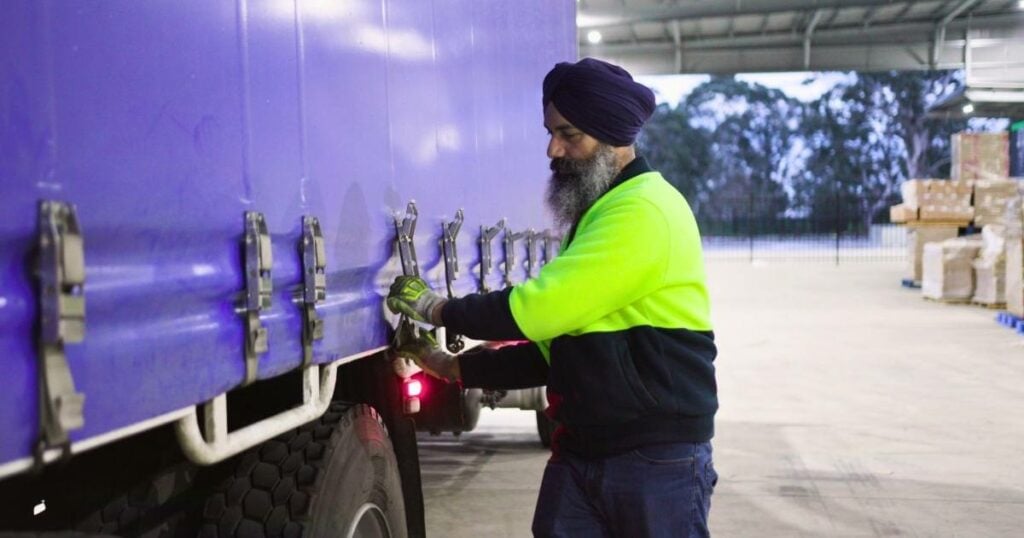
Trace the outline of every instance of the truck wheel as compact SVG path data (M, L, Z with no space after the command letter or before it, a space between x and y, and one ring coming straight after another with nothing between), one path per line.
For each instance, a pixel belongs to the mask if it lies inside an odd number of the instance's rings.
M396 458L386 429L376 411L368 406L335 402L321 418L254 448L239 458L233 475L226 479L205 503L201 537L322 536L403 538L407 536L404 505Z
M547 448L551 448L552 436L554 431L558 424L553 420L542 410L535 411L537 428L540 440L542 445Z
M464 389L463 401L464 427L463 431L468 432L474 430L478 423L481 412L481 401L483 393L481 389L474 389Z
M172 536L187 525L188 513L186 503L189 490L193 485L197 470L195 465L187 462L181 462L162 469L152 476L136 484L121 495L110 500L101 508L90 514L75 526L80 531L133 536ZM195 523L193 519L192 528L194 533Z

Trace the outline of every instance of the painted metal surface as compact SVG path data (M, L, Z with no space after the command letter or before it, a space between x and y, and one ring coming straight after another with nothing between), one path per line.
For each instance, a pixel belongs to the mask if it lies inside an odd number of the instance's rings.
M508 2L398 0L179 2L12 0L0 21L0 432L0 464L28 456L38 435L37 371L33 332L37 313L31 266L38 199L74 202L85 238L87 314L85 341L66 349L76 386L85 394L85 427L71 433L73 442L89 438L209 399L239 384L244 376L242 241L245 210L264 213L273 240L273 303L261 316L269 332L269 352L261 357L258 376L265 379L301 365L302 260L299 249L304 214L320 218L327 251L327 299L316 309L325 322L325 337L314 344L314 363L329 362L386 344L387 325L380 299L399 267L392 248L392 214L414 198L421 212L416 244L424 274L438 290L445 284L440 248L441 224L464 207L467 222L457 242L462 269L456 288L462 294L476 289L477 230L506 216L513 230L547 227L542 201L547 167L540 103L540 79L555 62L575 58L575 2L543 0Z

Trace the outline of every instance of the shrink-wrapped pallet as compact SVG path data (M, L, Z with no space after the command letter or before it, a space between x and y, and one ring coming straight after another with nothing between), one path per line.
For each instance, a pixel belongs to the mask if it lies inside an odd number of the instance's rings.
M946 301L969 301L974 295L974 272L972 263L982 247L982 240L973 236L951 239L938 243L928 243L924 246L922 261L922 295L927 298Z
M1008 201L1004 209L1004 218L1002 223L1006 229L1006 237L1017 237L1024 236L1024 190L1021 195Z
M974 182L974 222L976 227L983 227L990 224L1004 224L1007 204L1012 200L1020 196L1021 181L1004 178L996 180L979 180Z
M958 227L954 225L913 225L907 227L908 267L908 278L915 282L922 282L922 257L925 244L932 242L939 242L956 237L958 233Z
M1005 265L1005 294L1006 310L1016 316L1024 318L1024 240L1019 237L1007 237Z
M973 298L974 302L987 305L997 305L1005 302L1005 264L1006 240L1005 236L1006 228L1001 225L989 224L982 231L983 246L973 264L975 271L975 289Z
M952 136L951 145L952 153L951 176L954 180L989 179L997 179L1009 177L1009 137L1007 132L1001 133L957 133Z
M1007 205L1007 218L1005 264L1005 299L1007 311L1019 317L1024 317L1024 238L1024 203L1018 198Z

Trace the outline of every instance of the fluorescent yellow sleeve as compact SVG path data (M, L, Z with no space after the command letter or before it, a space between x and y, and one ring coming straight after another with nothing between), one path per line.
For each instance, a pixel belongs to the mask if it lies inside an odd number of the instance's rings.
M581 329L609 314L623 308L660 287L666 271L668 254L668 228L666 219L659 208L642 197L614 197L606 203L596 204L581 222L576 236L560 255L542 269L537 277L515 287L510 296L510 305L513 317L524 334L533 341L546 340Z

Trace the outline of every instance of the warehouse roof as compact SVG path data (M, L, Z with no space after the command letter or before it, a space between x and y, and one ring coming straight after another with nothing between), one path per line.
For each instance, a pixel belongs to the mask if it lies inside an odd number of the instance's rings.
M596 56L620 63L636 74L717 73L812 70L962 69L973 58L975 76L1024 81L1024 11L1019 0L579 0L577 17L581 56Z

